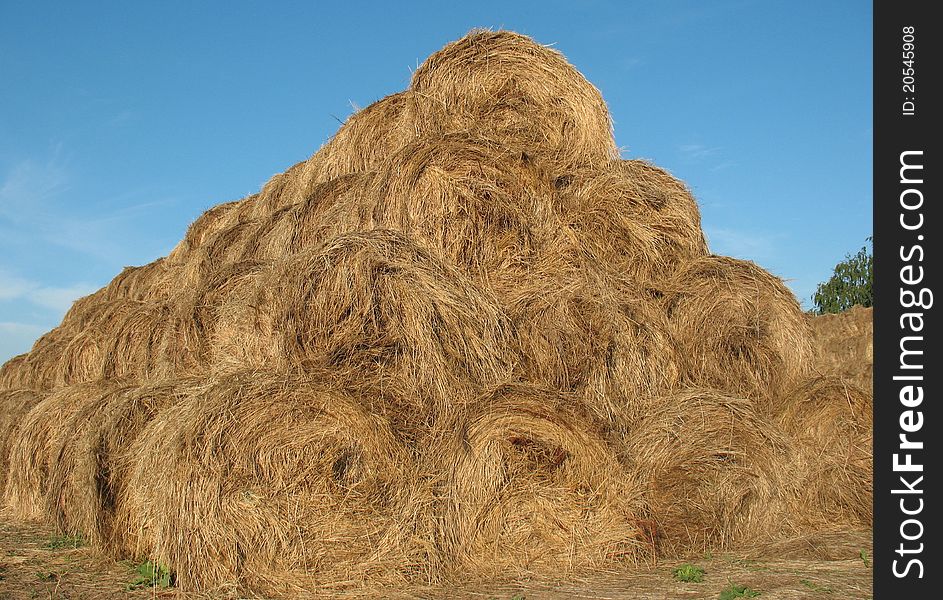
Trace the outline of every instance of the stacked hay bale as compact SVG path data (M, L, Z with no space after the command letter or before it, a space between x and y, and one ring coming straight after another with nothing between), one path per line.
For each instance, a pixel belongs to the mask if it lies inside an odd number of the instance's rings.
M873 367L873 309L856 306L843 313L812 316L807 317L811 326L814 346L816 351L816 370L824 374L843 378L859 388L867 390L872 389Z
M753 264L709 254L696 203L684 185L654 165L619 159L603 97L560 54L515 33L477 31L433 54L414 74L410 88L356 113L317 154L272 179L258 194L207 210L166 258L124 272L105 288L75 303L60 325L0 371L0 463L5 499L22 518L48 518L113 555L149 558L170 566L182 588L292 595L300 589L337 589L606 568L829 527L869 526L869 397L847 392L832 380L811 380L814 356L808 322L782 282Z

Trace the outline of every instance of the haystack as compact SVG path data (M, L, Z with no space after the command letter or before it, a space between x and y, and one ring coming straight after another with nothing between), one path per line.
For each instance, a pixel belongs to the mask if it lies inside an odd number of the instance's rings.
M21 389L0 390L0 496L4 492L9 464L9 459L14 431L33 407L40 401L41 397L31 390Z
M429 457L439 472L436 543L446 561L441 567L453 578L471 575L489 577L545 572L564 573L624 561L633 564L647 556L648 548L640 521L644 521L645 511L638 477L622 468L598 421L580 407L575 399L548 388L521 384L502 386L480 397L431 450Z
M613 161L604 168L578 170L558 177L555 182L564 221L572 233L564 239L575 239L580 250L589 260L604 262L639 281L659 280L674 273L682 263L706 256L708 251L701 225L699 207L690 192L682 183L663 170L640 160Z
M420 491L411 486L412 459L387 420L365 409L365 402L336 391L336 384L311 372L299 377L249 371L228 376L211 385L194 389L188 398L163 411L150 421L127 451L135 466L125 487L128 514L139 529L132 534L138 541L137 555L151 557L175 568L179 585L187 589L235 588L260 594L291 593L314 586L342 587L364 583L399 582L412 574L425 549L412 538L411 524L399 518L410 513L411 505L427 506Z
M127 267L104 288L106 299L111 300L124 299L140 301L162 300L167 298L172 291L174 282L172 275L168 273L168 266L164 258L160 258L142 267Z
M409 238L391 231L374 230L367 232L338 236L320 247L288 257L260 279L248 298L224 306L226 324L217 331L217 350L220 362L274 370L328 368L378 389L385 389L400 399L403 420L427 418L426 410L444 411L474 395L483 386L506 380L514 360L507 343L507 321L494 302L469 282L463 274L415 245Z
M624 433L624 458L645 485L643 497L651 507L655 543L659 553L668 556L682 556L730 547L734 543L754 542L790 533L789 508L794 502L798 481L792 469L796 456L792 443L770 421L759 415L750 401L703 389L691 389L660 398L648 414L630 425Z
M618 157L613 135L610 115L599 91L557 51L537 44L527 37L508 31L475 31L433 54L413 73L408 106L412 125L419 136L470 131L500 141L504 146L517 148L547 161L556 168L585 164L600 165Z
M201 380L181 378L173 381L137 386L130 384L107 390L104 394L80 399L81 405L65 416L62 427L51 436L48 445L49 472L44 494L47 510L61 530L80 535L101 549L116 557L127 556L137 548L137 540L131 537L134 525L128 515L127 500L130 471L137 463L139 457L129 457L124 454L147 423L155 419L159 412L183 400L200 384Z
M122 272L108 286L76 302L60 325L0 369L0 453L5 500L19 517L51 519L67 532L80 533L107 554L165 563L182 589L270 596L422 584L453 584L466 579L577 575L584 570L630 568L638 562L830 528L870 526L870 398L838 379L809 380L815 357L806 316L781 281L752 263L709 255L696 202L685 185L654 165L618 157L603 97L558 53L516 33L475 31L431 56L414 73L410 87L354 114L314 156L273 177L259 193L211 208L193 223L169 256Z
M552 188L542 173L525 158L499 143L462 133L437 137L427 137L406 146L381 165L368 194L371 201L365 211L366 221L359 224L361 228L380 228L396 230L445 255L455 264L480 277L495 276L507 266L551 243L558 215L553 206Z
M796 515L805 520L811 515L820 528L849 526L870 527L872 523L873 465L872 443L873 427L873 403L870 391L859 388L845 379L832 376L817 376L796 382L785 394L776 418L782 430L798 442L800 466L798 470L803 475L802 494Z
M666 319L645 297L643 292L622 277L611 277L559 261L559 256L538 263L529 278L519 278L515 288L509 280L499 296L514 329L514 342L520 355L519 378L567 392L575 392L602 420L616 424L646 410L651 400L679 384L680 358L669 333Z
M663 302L675 340L679 345L684 362L682 379L690 385L710 388L755 400L762 409L767 410L790 382L811 372L813 355L808 325L796 299L782 281L751 262L716 256L708 256L684 263L666 284Z
M265 217L258 231L258 259L275 260L312 248L337 235L361 230L360 223L367 217L360 214L367 209L363 201L373 177L374 173L355 173L318 184L300 201L276 210Z
M856 306L840 314L830 314L807 317L811 328L816 357L815 360L816 370L824 374L846 378L859 388L870 390L873 384L873 309Z
M417 135L406 109L413 101L413 91L407 90L386 97L353 114L341 127L329 142L304 164L304 170L299 180L306 183L325 182L351 174L375 171L386 158L410 142ZM310 191L302 187L295 189L296 197L303 197Z
M56 457L50 457L57 436L61 435L60 424L85 407L95 404L120 385L113 382L96 381L60 387L37 403L21 418L12 432L8 442L8 469L4 500L17 516L26 519L37 519L48 518L46 496L50 466Z
M202 247L206 240L213 237L227 224L242 201L231 201L214 206L205 212L190 225L184 237L168 255L167 261L172 264L179 264L187 260L193 252Z

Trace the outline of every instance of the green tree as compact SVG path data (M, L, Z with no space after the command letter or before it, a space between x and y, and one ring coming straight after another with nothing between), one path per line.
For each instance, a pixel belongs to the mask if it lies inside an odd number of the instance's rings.
M873 305L873 256L867 245L853 255L846 255L845 260L836 265L834 272L830 279L823 283L819 284L812 298L814 304L813 311L816 314L837 313L845 311L855 305L869 307ZM873 238L869 237L866 241L871 242Z

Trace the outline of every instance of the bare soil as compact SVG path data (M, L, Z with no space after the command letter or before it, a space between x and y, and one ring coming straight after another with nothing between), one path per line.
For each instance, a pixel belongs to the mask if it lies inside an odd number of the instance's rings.
M565 581L536 580L507 583L480 582L461 588L418 588L347 594L343 596L421 598L476 598L484 600L591 599L716 599L722 590L732 583L758 591L762 600L811 598L834 599L866 599L872 597L871 532L826 533L739 551L673 561L668 561L630 572L599 573ZM112 561L88 547L55 547L62 539L51 525L16 521L0 511L0 600L39 599L132 599L165 598L202 599L222 596L186 593L173 589L127 589L136 577L134 564ZM703 583L683 583L673 579L672 570L684 562L691 562L706 570Z

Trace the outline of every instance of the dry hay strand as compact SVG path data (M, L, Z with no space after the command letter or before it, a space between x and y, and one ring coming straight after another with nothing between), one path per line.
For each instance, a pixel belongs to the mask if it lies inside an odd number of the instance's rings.
M244 366L283 370L323 366L361 385L388 392L401 401L399 419L425 418L428 409L443 410L477 394L481 386L506 380L513 363L507 340L508 323L496 303L459 272L397 232L375 230L338 236L315 249L287 257L259 279L256 289L243 299L223 306L216 338L216 351L221 369Z
M197 362L189 354L198 350L182 345L176 344L176 340L170 339L176 332L172 327L173 306L163 303L132 303L124 310L118 311L113 320L108 324L102 324L100 331L106 332L105 350L101 366L101 375L105 378L143 380L161 377L171 377L177 375L175 365Z
M169 312L168 305L123 299L102 302L83 330L79 331L66 343L55 367L55 381L57 385L69 385L101 379L136 377L145 377L157 371L161 359L155 350L166 331L167 316Z
M666 556L682 556L730 547L732 543L776 538L794 533L794 520L789 510L795 501L797 481L791 470L796 452L787 438L756 412L750 401L726 396L716 391L691 389L664 397L650 408L650 412L629 426L624 435L625 458L630 468L647 486L645 498L652 511L652 529L659 554Z
M609 264L618 271L631 274L636 281L658 280L669 275L682 263L708 254L697 203L685 185L660 168L639 160L615 161L602 169L585 169L557 177L555 181L563 218L572 232L568 237L577 239L582 253Z
M107 286L74 301L64 316L61 323L60 327L72 331L78 331L85 328L90 321L94 319L98 312L102 303L109 299L109 293Z
M418 135L476 131L505 145L518 146L561 165L601 164L619 157L612 132L610 115L599 91L557 51L538 44L526 36L507 31L479 31L471 33L431 55L413 74L410 88L413 93L408 103L409 119Z
M411 537L412 524L398 520L402 507L420 502L409 485L411 458L385 419L365 409L357 399L338 392L331 380L244 371L192 392L191 397L165 410L146 426L127 455L136 463L126 487L129 517L138 527L139 555L166 564L177 572L177 582L182 590L212 590L222 586L264 595L289 594L321 586L342 588L403 581L412 575L424 551Z
M45 496L47 510L62 531L81 534L91 544L115 557L129 556L138 545L130 537L133 530L124 502L127 496L126 485L133 465L128 462L126 452L146 424L155 418L158 412L182 400L197 383L197 379L180 379L141 386L131 385L114 387L103 394L81 399L79 406L63 419L61 427L51 435L49 446L49 470Z
M216 233L222 229L231 222L242 201L231 201L214 206L203 213L189 226L183 239L168 255L167 260L169 264L181 264L187 261L192 253L202 247L205 240L214 237Z
M416 137L415 128L410 120L407 108L413 94L408 90L387 96L352 114L329 141L312 157L307 161L300 177L296 179L294 193L296 198L306 197L315 182L324 182L351 174L375 171L386 158L407 144Z
M164 326L166 332L160 336L157 352L157 374L167 377L201 373L209 369L213 362L211 341L214 336L218 321L219 308L234 298L243 296L257 284L257 278L270 263L254 260L247 260L227 264L194 286L180 291L170 306L170 312Z
M49 431L44 450L47 469L43 496L45 504L45 512L62 532L72 535L78 534L88 539L94 530L100 511L100 505L93 499L97 494L101 480L96 476L101 475L94 467L90 468L88 455L96 452L96 448L78 448L76 442L98 424L102 408L135 388L130 384L118 384L83 395L73 395L72 404L57 419L56 426Z
M40 336L34 343L30 352L16 356L6 362L0 370L0 389L30 389L36 391L46 391L56 386L56 372L58 363L63 353L70 336L75 335L71 326L61 325Z
M302 176L306 166L306 161L302 161L293 165L284 172L275 174L264 184L260 193L243 202L237 212L239 220L263 220L274 211L301 200L302 196L296 196L296 192L299 186L299 180Z
M30 353L24 353L15 356L6 361L0 368L0 389L8 390L19 389L32 389L31 381L29 379Z
M809 317L816 354L816 369L825 374L844 377L851 380L857 387L868 389L872 388L873 362L873 309L857 306L838 314L831 314Z
M168 266L162 257L146 265L137 267L132 266L126 267L104 288L103 301L125 299L129 300L146 301L166 299L173 290L168 284Z
M437 545L446 579L517 577L532 573L570 574L623 561L633 563L649 555L643 528L645 509L638 480L621 467L616 455L607 444L597 423L579 404L575 398L547 388L525 384L503 385L483 395L451 429L444 429L442 444L432 445L428 458L440 479L437 488Z
M4 492L9 464L9 457L14 431L30 410L43 398L33 390L19 389L11 390L7 389L0 392L0 494Z
M259 233L262 221L255 219L237 221L217 232L213 237L206 239L200 249L193 253L184 268L184 278L191 284L195 284L201 281L216 271L232 263L255 258L258 251Z
M782 429L798 441L800 469L804 477L800 507L795 513L813 529L827 529L872 526L873 464L872 442L873 436L873 401L871 393L842 378L831 376L815 376L800 382L785 394L777 420Z
M374 176L370 173L357 173L340 177L314 186L312 191L300 202L280 208L269 215L260 226L258 234L258 259L274 260L319 246L326 240L339 234L361 229L361 220L356 217L358 208L363 203L368 187Z
M100 398L115 385L111 382L96 381L58 388L36 403L15 428L9 446L9 466L4 498L16 517L29 520L41 519L45 516L47 483L50 466L49 447L60 431L60 424L83 406Z
M419 140L407 145L382 165L366 195L369 199L361 209L360 226L365 229L378 228L400 231L423 245L447 256L456 264L474 274L485 277L534 252L537 247L559 243L554 226L558 222L553 205L553 189L548 180L525 156L491 141L460 133Z
M808 323L795 297L782 281L751 262L716 255L690 261L680 267L673 278L666 284L667 290L663 299L673 334L683 357L682 380L692 387L707 387L754 400L763 410L768 410L783 387L810 372L813 354Z
M630 282L607 276L595 269L575 267L552 258L533 264L533 270L499 292L503 306L513 326L515 345L521 356L518 376L523 380L539 383L564 391L577 393L599 418L610 423L622 422L645 410L652 399L677 386L680 370L680 357L669 333L666 317Z

